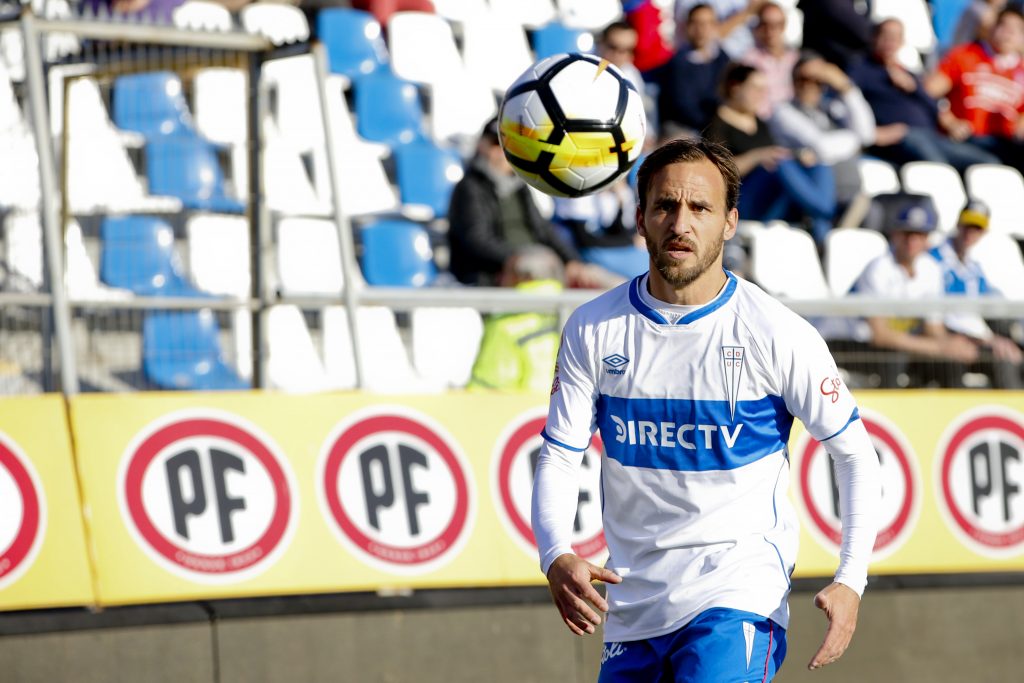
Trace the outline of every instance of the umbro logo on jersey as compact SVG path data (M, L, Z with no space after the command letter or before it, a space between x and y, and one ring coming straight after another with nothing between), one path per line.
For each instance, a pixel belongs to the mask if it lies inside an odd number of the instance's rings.
M607 366L606 371L608 374L623 375L625 371L624 366L629 363L629 359L620 354L612 354L602 359L602 362Z
M731 419L735 419L735 407L737 402L745 355L745 348L740 346L722 346L723 367L725 375L725 386L729 403Z

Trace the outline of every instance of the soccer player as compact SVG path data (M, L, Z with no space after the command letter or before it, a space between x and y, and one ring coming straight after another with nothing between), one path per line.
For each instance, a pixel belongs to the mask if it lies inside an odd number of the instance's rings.
M578 308L565 326L534 487L533 528L554 601L566 625L575 634L593 633L607 611L600 681L768 681L785 657L790 583L798 546L797 518L785 492L789 476L787 444L794 415L834 458L841 505L842 539L836 579L814 597L830 622L823 643L808 665L812 670L839 659L852 638L875 535L880 489L878 460L855 405L824 343L812 326L757 288L722 269L722 247L736 231L739 176L731 154L721 146L701 139L674 140L652 152L639 169L637 224L650 252L650 271ZM571 535L577 502L577 472L595 427L600 429L606 456L602 462L603 522L610 555L605 567L595 566L572 553ZM607 603L590 582L609 583Z

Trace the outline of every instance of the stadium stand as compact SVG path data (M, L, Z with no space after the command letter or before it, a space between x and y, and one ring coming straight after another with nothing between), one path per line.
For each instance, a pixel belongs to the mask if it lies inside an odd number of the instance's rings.
M249 383L242 379L225 361L219 338L220 329L215 316L208 308L195 311L154 311L146 313L143 325L143 368L148 380L161 389L202 391L207 390L239 390L249 388Z
M370 286L405 286L420 287L430 285L437 275L427 230L417 224L403 221L386 220L369 224L362 229L363 254L361 260L362 274Z
M368 12L346 8L328 8L319 12L317 20L317 36L327 47L330 72L344 76L350 79L375 73L388 67L389 57L379 23Z
M101 231L103 243L100 275L103 281L112 286L129 290L139 296L202 297L208 296L196 288L189 280L175 248L173 231L170 225L158 218L143 216L124 216L120 217L108 217L103 220Z

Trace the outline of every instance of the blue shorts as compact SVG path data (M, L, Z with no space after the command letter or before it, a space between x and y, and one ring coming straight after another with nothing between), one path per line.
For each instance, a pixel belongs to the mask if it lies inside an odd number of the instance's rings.
M681 628L671 633L644 640L604 643L599 683L747 683L771 681L781 665L786 652L786 631L769 619L749 612L725 608L712 608L702 613Z

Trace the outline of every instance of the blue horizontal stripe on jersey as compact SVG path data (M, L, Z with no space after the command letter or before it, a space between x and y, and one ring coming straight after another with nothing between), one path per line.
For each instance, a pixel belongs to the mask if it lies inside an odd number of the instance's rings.
M597 403L597 421L606 455L626 466L685 471L729 470L744 466L783 449L788 441L793 419L780 396L768 396L756 400L736 401L734 418L731 414L730 403L724 400L710 400L613 397L601 394Z

